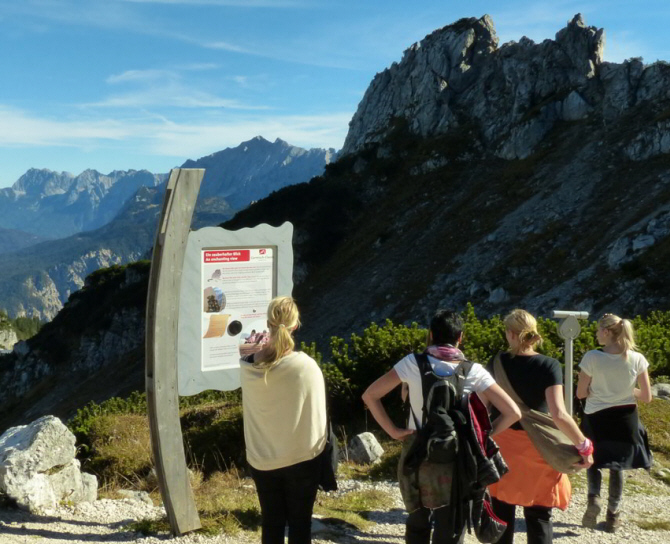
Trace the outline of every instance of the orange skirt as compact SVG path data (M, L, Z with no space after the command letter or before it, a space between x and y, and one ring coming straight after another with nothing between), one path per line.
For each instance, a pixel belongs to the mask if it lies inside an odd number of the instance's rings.
M494 438L500 449L502 455L509 468L509 472L503 476L499 482L490 486L489 490L492 496L506 503L521 506L533 506L556 507L564 510L568 507L571 496L571 485L567 475L558 472L548 465L534 446L525 431L507 429Z

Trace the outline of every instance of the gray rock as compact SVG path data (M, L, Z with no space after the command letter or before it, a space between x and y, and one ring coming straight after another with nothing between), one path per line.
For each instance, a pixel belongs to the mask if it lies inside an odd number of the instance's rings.
M508 299L508 295L504 288L498 287L491 291L488 299L490 303L495 304L499 304Z
M630 246L631 245L630 240L626 237L616 240L607 257L607 261L610 268L617 268L627 260Z
M54 508L59 501L81 502L92 495L91 484L91 477L87 477L87 486L84 490L79 462L75 458L75 437L59 419L52 416L45 416L28 425L10 428L0 438L0 491L16 502L21 507L35 513Z
M18 338L15 331L12 328L4 330L0 330L0 348L6 350L12 350L14 346L18 341Z
M655 241L654 237L648 234L641 234L634 239L632 243L632 247L633 251L637 252L650 247L654 245Z
M81 502L93 502L97 500L98 482L97 477L94 475L82 472L81 474L82 488L80 498Z
M349 459L355 463L364 464L374 463L380 459L384 452L382 447L372 433L368 432L365 432L353 437L350 441L348 447Z
M656 384L651 387L653 397L658 398L664 398L670 400L670 384L664 384Z
M498 156L507 159L523 159L531 154L559 120L575 121L585 118L592 110L590 96L599 90L597 67L603 63L605 37L603 30L587 26L582 16L577 14L556 36L556 40L536 44L528 38L499 47L493 21L488 17L464 19L432 33L406 50L401 61L375 76L351 122L341 156L361 150L364 146L380 142L396 127L398 119L405 119L410 131L424 137L443 134L459 126L463 112L468 112L468 120L480 129L468 139L474 148L496 142ZM621 87L618 71L611 70L613 92L625 95L626 100L612 98L612 108L621 113L620 103L630 106L628 91L632 89L627 69L625 75L626 85ZM665 80L665 73L657 72L656 79L659 83Z
M117 491L118 495L123 498L140 502L153 506L153 502L151 498L147 492L143 491L130 490L122 489Z
M574 89L562 102L560 107L562 119L568 121L575 121L587 117L591 109L589 105L580 94Z

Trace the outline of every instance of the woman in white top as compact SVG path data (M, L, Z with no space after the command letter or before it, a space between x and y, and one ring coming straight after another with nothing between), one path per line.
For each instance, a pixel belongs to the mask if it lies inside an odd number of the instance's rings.
M262 350L241 360L241 380L243 397L244 429L247 458L257 490L261 507L263 544L283 544L286 525L290 544L303 544L311 542L311 516L321 475L322 455L327 439L326 431L327 421L324 378L315 361L304 353L294 351L293 331L299 326L299 312L292 297L279 297L272 300L268 308L267 322L270 334L269 340Z
M605 314L598 322L597 341L604 348L587 352L580 363L580 372L576 397L586 399L582 429L585 435L594 442L594 464L587 470L588 492L588 505L582 520L582 525L594 529L601 510L600 493L602 478L601 468L610 468L609 494L605 530L614 533L620 524L619 508L623 491L623 470L639 468L650 469L652 460L646 432L640 421L637 409L637 401L651 402L652 398L646 357L635 350L634 330L631 322L612 314Z

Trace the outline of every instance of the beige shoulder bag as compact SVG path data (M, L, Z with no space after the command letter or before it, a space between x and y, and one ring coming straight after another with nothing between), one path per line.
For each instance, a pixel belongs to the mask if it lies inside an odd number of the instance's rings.
M573 466L582 460L576 448L563 432L557 427L550 415L527 407L516 393L511 385L504 369L498 352L494 359L494 376L497 383L517 404L522 412L521 425L528 435L533 444L547 463L558 472L569 474L576 472L580 468Z

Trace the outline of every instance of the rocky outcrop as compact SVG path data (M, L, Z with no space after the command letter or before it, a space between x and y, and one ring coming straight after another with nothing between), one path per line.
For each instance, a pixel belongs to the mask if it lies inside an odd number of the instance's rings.
M59 417L67 417L90 400L103 400L116 394L121 395L143 388L144 316L149 266L145 262L99 272L89 278L89 284L72 296L53 321L43 326L39 333L27 342L18 342L11 354L0 357L0 431L7 426L26 423L46 413L51 413Z
M472 125L482 147L504 159L527 158L558 121L581 121L596 110L607 122L619 117L640 103L665 97L665 90L670 82L670 67L662 62L646 67L637 59L619 65L603 62L605 35L603 30L587 26L581 14L577 16L551 40L537 44L527 38L499 46L492 20L487 15L480 19L464 19L431 34L405 51L402 60L376 76L368 89L353 118L341 155L353 154L370 144L386 140L401 119L407 122L410 130L423 137L435 137L461 126ZM667 122L663 122L632 142L626 151L631 158L641 159L668 151L670 140Z
M77 503L87 501L95 501L97 497L97 478L89 474L81 473L79 461L75 457L75 437L59 419L51 416L44 416L29 425L10 428L0 436L0 493L17 503L20 507L36 513L55 508L62 501Z
M18 342L18 338L15 331L11 328L7 328L3 329L0 329L0 349L7 350L11 350L16 343Z

